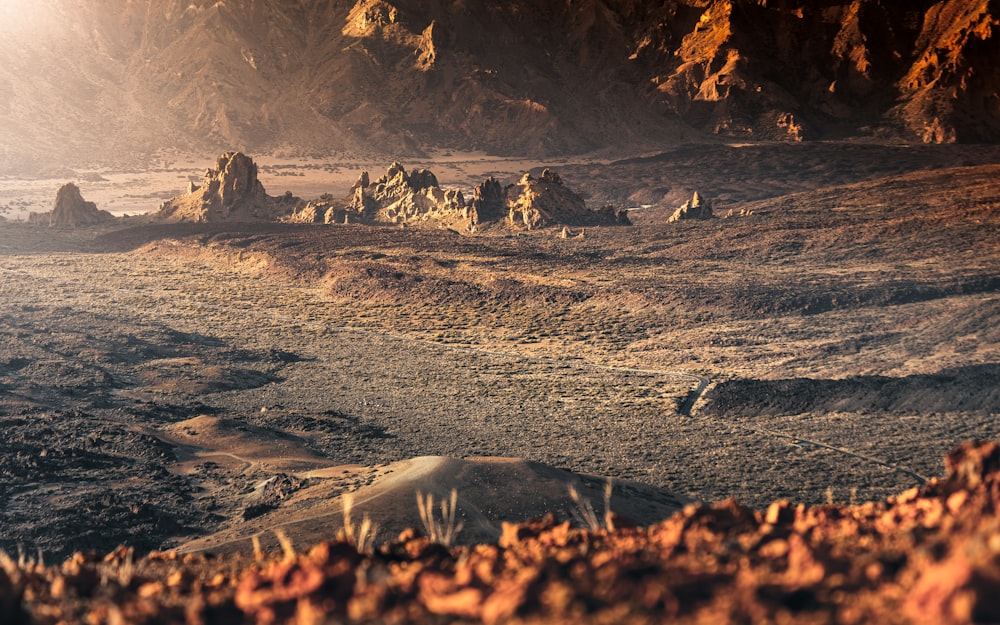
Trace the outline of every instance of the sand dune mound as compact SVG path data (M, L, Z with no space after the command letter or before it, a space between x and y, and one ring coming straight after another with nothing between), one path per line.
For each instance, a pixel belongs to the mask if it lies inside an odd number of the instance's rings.
M590 503L598 520L603 518L606 482L602 478L581 475L535 462L512 458L477 458L459 459L434 456L414 458L375 468L376 472L362 487L352 492L355 521L366 515L378 526L381 539L389 539L409 527L419 527L422 523L417 501L417 493L433 496L435 515L441 502L448 500L453 489L457 496L456 524L463 525L456 542L470 544L499 540L503 522L521 522L551 514L568 519L581 516L580 506L569 493L572 486L582 500ZM297 544L306 544L330 538L343 523L343 482L331 479L350 470L338 467L332 471L309 471L297 475L311 481L277 508L247 523L182 545L181 550L247 551L252 536L262 533L264 544L278 545L273 534L268 535L267 530L279 528ZM638 483L614 481L610 500L611 511L635 523L651 524L669 516L681 508L687 501L666 491Z
M305 471L330 466L331 462L308 449L304 441L290 434L279 434L274 431L214 416L201 415L196 417L175 423L158 433L158 437L179 446L183 457L214 458L218 461L235 461L238 465L265 464L273 469L290 471L295 470Z

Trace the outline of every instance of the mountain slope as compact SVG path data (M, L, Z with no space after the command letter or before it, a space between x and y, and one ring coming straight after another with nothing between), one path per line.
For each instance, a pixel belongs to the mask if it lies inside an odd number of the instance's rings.
M0 172L92 161L129 161L160 149L378 153L400 155L431 146L482 149L497 153L547 155L606 149L630 152L717 135L747 139L785 140L870 135L936 142L1000 140L996 27L998 12L995 0L919 0L902 6L882 0L828 0L822 3L713 0L588 0L558 4L537 0L485 4L458 0L297 0L122 0L92 1L48 0L23 6L0 4Z

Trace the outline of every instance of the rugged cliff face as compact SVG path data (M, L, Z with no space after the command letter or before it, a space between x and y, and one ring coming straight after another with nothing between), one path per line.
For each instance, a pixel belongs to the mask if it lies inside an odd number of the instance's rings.
M875 0L769 0L584 0L567 4L528 0L484 4L455 0L313 0L291 3L274 0L110 0L106 2L54 0L22 6L0 4L0 169L24 168L53 157L67 162L127 160L162 149L327 152L332 150L403 155L431 146L449 146L537 156L609 148L624 152L718 135L751 140L791 140L865 135L924 141L995 141L1000 139L997 0L916 0L904 4Z

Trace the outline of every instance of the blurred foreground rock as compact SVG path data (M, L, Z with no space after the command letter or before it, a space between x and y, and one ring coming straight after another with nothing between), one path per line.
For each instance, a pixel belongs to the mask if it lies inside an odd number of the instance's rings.
M219 558L204 554L153 553L137 559L123 548L105 557L79 553L58 567L0 561L0 599L9 622L174 623L262 623L379 622L406 623L718 623L757 622L962 624L1000 621L1000 456L997 442L966 443L947 457L948 475L879 503L807 507L779 500L764 511L753 511L733 501L688 507L668 520L647 528L635 528L612 516L613 529L580 530L551 517L522 525L505 524L499 543L448 549L408 529L392 543L361 554L345 536L298 553L287 542L285 553Z

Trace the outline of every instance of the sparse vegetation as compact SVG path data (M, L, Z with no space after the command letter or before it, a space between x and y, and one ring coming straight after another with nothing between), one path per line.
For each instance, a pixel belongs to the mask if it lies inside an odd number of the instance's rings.
M346 493L341 496L341 502L343 509L343 524L340 534L341 539L355 546L359 553L371 553L378 535L378 525L373 522L367 512L363 517L359 525L355 525L352 515L355 496L351 493Z
M611 500L613 489L613 482L612 478L607 478L604 490L604 503L603 526L594 509L590 500L581 496L574 485L568 486L568 491L577 508L575 512L576 519L581 526L592 532L597 532L603 529L615 531L614 518L611 508Z
M457 491L452 489L448 500L442 498L439 503L440 517L434 505L434 493L423 493L417 490L416 499L420 517L426 534L432 542L448 547L452 545L456 537L463 530L463 522L456 521L457 505Z

